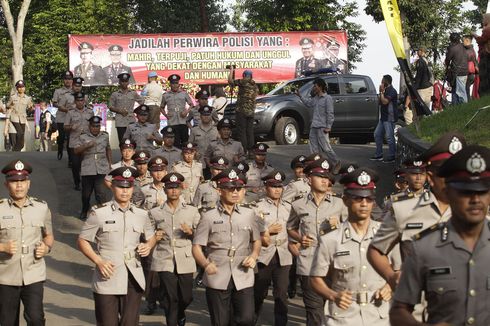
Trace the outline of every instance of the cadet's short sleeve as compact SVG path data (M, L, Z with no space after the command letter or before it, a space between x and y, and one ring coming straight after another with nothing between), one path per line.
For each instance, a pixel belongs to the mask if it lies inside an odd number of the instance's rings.
M109 101L109 107L115 107L116 101L116 93L114 93L116 92L112 93Z
M141 95L136 92L135 93L135 100L138 104L142 105L144 103L144 99Z
M148 240L155 235L155 227L153 222L150 218L149 214L147 214L144 228L145 239Z
M400 270L402 265L402 261L400 249L400 244L396 244L390 252L388 256L391 264L393 268L393 270Z
M260 235L259 224L256 218L255 219L255 214L253 211L252 229L252 241L256 241L261 239Z
M330 264L330 256L325 236L321 238L319 246L317 246L315 255L316 259L313 262L312 267L310 271L310 276L314 276L325 277L328 273L329 268Z
M94 243L98 232L100 228L99 221L97 214L94 210L90 210L88 216L88 217L83 226L80 234L79 237L90 242Z
M260 214L258 211L254 210L255 214L255 219L258 227L258 231L261 233L262 233L266 232L267 228L266 225L265 220Z
M397 287L395 294L394 299L399 302L411 305L414 305L420 302L421 293L423 289L423 282L420 269L419 262L419 258L417 255L417 247L415 242L412 242L408 245L412 246L411 250L411 254L407 256L403 263L400 281Z
M44 232L47 234L51 235L53 234L52 225L52 216L51 212L49 208L48 209L47 207L46 212L44 219L44 228L45 228Z
M290 215L287 224L287 229L290 230L295 230L299 229L299 218L294 208L295 207L291 207Z
M201 215L201 217L196 229L196 231L193 240L193 244L195 244L203 246L207 246L209 237L210 227L210 220L205 215Z
M71 111L68 111L68 113L66 115L64 123L66 125L71 125L72 121L72 118Z
M200 221L201 217L197 208L195 208L194 211L193 223L192 228L195 229L196 229Z
M400 234L397 225L394 214L392 208L387 209L384 215L383 221L380 226L372 240L371 245L382 253L386 255L393 249L394 245L398 242L400 238Z
M185 100L189 105L193 105L193 102L189 94L186 92L185 95Z
M53 103L57 103L59 100L60 94L60 90L58 89L56 89L53 94L52 101Z

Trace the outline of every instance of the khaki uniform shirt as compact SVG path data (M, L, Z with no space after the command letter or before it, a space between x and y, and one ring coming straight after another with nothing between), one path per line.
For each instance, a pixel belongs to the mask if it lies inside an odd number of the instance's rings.
M197 152L199 161L203 164L203 167L206 166L204 158L205 157L205 153L209 145L212 141L217 140L219 136L217 130L215 126L211 124L207 126L200 124L192 128L190 132L189 141L197 144Z
M184 183L188 186L183 189L182 196L187 204L192 204L195 193L200 183L203 178L203 165L199 162L194 160L191 165L183 161L180 161L174 164L172 171L179 173L183 175L185 179Z
M72 89L71 87L65 88L67 87L63 87L56 89L53 94L52 100L53 104L62 105L65 97L72 94ZM56 113L56 119L57 123L64 123L66 115L66 112L65 112L58 110Z
M160 105L162 101L163 90L162 86L157 83L156 81L152 81L152 82L146 85L144 89L145 92L146 90L146 96L144 96L145 102L144 100L144 104L153 106L156 105Z
M278 206L269 198L263 198L257 202L257 207L254 209L257 215L257 218L259 222L259 232L265 232L273 223L278 223L282 226L282 230L277 234L270 234L271 244L267 247L262 246L261 249L260 254L257 261L265 265L268 265L276 253L278 254L280 265L285 266L292 264L292 256L288 249L288 245L287 222L290 214L291 204L280 199Z
M0 242L5 243L11 240L16 241L17 247L17 251L13 256L3 252L0 253L0 285L20 286L27 285L46 280L46 267L44 258L36 259L34 255L36 245L48 234L53 234L52 226L51 213L46 202L32 197L28 197L23 207L19 207L10 199L0 199Z
M157 125L149 123L142 124L138 122L131 122L128 126L123 137L124 138L128 138L132 140L132 141L136 143L136 150L147 150L151 152L158 148L152 143L154 142L147 139L151 135L161 140L161 137Z
M134 109L135 103L143 104L144 100L137 92L133 90L128 90L125 94L120 90L112 93L109 103L109 107L112 107L118 109L126 109L129 113L125 116L119 113L115 113L115 127L127 127L128 125L136 120L133 113Z
M181 224L185 223L195 231L200 219L200 215L197 208L191 205L187 205L181 198L175 212L170 208L166 202L162 205L152 209L149 213L156 229L164 230L164 238L158 242L153 252L151 270L161 272L174 272L174 270L179 274L195 273L196 269L196 264L192 252L192 237L185 234L181 229Z
M254 286L254 270L251 268L246 268L241 265L244 259L252 253L251 244L255 241L260 240L260 235L254 211L246 205L236 205L230 217L224 209L219 201L216 208L204 209L201 212L201 219L197 227L194 237L193 243L207 248L208 259L215 264L218 270L216 274L212 275L208 275L204 272L203 282L206 287L219 290L226 290L232 278L237 291Z
M131 200L131 202L135 204L136 206L141 208L142 207L144 203L145 197L144 193L142 191L142 187L146 186L145 185L153 183L153 179L149 171L147 171L145 175L135 178L133 194Z
M81 171L81 176L97 175L99 174L104 175L110 172L110 168L108 159L106 154L108 148L110 151L110 146L109 135L105 132L100 132L96 137L90 133L80 135L80 146L88 143L92 141L96 141L96 145L89 148L82 154Z
M377 273L367 260L367 249L371 240L379 227L379 222L371 220L366 233L362 238L348 221L342 223L338 229L320 237L320 244L317 248L316 257L310 272L310 276L327 277L327 282L334 291L338 292L348 290L353 292L353 302L346 311L342 309L334 302L328 301L328 317L327 326L353 325L366 326L376 325L383 326L390 326L388 315L390 303L382 300L375 300L374 296L376 291L382 288L387 282Z
M27 109L33 106L32 98L26 95L20 96L17 92L10 97L10 98L6 106L9 111L9 116L10 122L16 123L27 124Z
M436 198L430 191L421 196L410 198L403 196L397 200L392 202L385 211L383 221L371 244L383 254L388 254L392 249L394 245L399 243L403 259L406 247L414 235L439 222L447 221L451 215L450 207L442 214L439 210Z
M300 246L300 254L297 258L297 274L304 276L310 275L310 271L315 255L316 248L318 245L319 237L331 231L329 222L330 218L335 217L340 221L342 220L342 212L345 207L341 198L328 194L318 207L313 200L313 196L310 192L307 196L298 199L292 202L292 207L287 226L289 230L298 230L300 236L307 235L313 237L313 244L309 247L305 248Z
M295 198L299 196L306 196L310 191L310 186L307 178L296 178L298 179L291 180L285 188L282 195L282 199L286 201L290 202Z
M180 161L182 158L181 150L178 148L174 146L170 149L165 147L166 146L162 146L157 149L153 151L153 155L151 156L161 156L167 159L169 167L173 166L176 162Z
M246 174L247 178L247 188L251 188L251 191L262 194L265 192L265 188L263 182L261 178L271 173L274 169L266 161L263 168L259 168L255 162L249 162L249 169Z
M65 124L70 125L73 129L70 130L69 137L69 147L74 148L78 147L80 143L80 135L89 133L89 120L94 114L92 109L85 107L81 110L75 109L69 111L66 116Z
M142 208L149 210L158 206L162 206L167 199L164 189L163 184L161 189L158 189L153 182L141 187L141 190L144 195L144 202Z
M128 286L128 270L142 289L145 289L145 279L139 256L136 251L137 247L140 243L141 236L144 235L146 239L150 239L154 234L154 229L152 225L147 212L132 205L126 209L121 208L115 201L111 201L99 206L94 206L90 212L80 234L80 238L96 244L98 252L102 259L112 262L115 266L115 271L112 277L108 279L103 278L98 268L95 268L93 279L92 289L95 293L113 295L126 295Z
M237 141L232 140L231 138L225 142L220 138L216 139L218 140L211 141L206 151L205 157L209 160L214 156L221 156L226 157L229 161L231 166L235 162L237 162L236 157L239 161L245 159L245 155L243 147L241 143Z
M186 109L186 103L191 106L193 105L192 99L190 97L188 93L182 90L176 91L178 92L169 91L163 94L162 98L161 107L166 107L166 112L169 126L180 125L185 125L187 120L187 115L183 118L180 113Z
M132 159L130 164L126 164L123 160L120 161L111 165L111 170L121 167L135 167L134 161Z
M481 234L473 252L470 251L450 221L434 228L411 243L411 254L405 259L402 270L400 282L395 293L394 299L399 302L414 305L420 302L421 294L423 290L427 301L428 323L433 324L445 322L454 325L490 325L490 261L490 221L485 221Z
M201 182L197 189L193 199L193 205L199 208L201 207L210 208L214 208L219 200L220 198L217 188L216 182L209 180Z

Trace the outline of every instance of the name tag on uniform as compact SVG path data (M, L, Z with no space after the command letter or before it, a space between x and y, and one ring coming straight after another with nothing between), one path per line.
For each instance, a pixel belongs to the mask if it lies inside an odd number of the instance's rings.
M217 221L213 221L213 224L222 224L225 222L223 220L219 220Z
M446 275L451 274L451 267L436 267L434 268L430 268L429 271L430 275Z
M105 221L105 224L114 224L117 222L114 220L109 220Z
M336 252L334 255L334 257L337 257L350 255L350 251L339 251L341 252Z
M406 225L406 229L419 229L423 228L423 223L407 223Z
M13 219L13 216L3 216L2 219Z

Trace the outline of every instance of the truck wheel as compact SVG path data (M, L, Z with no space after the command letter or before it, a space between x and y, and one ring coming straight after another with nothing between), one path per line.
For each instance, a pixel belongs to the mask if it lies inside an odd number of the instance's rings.
M298 143L300 136L300 132L297 121L290 117L281 117L275 124L274 132L274 136L275 140L278 145L293 145Z

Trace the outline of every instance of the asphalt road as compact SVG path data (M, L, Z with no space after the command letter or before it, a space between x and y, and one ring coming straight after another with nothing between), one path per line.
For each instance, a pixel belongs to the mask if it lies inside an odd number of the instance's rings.
M52 253L46 258L48 269L45 289L44 306L48 325L95 325L95 320L93 299L90 286L94 266L77 249L76 242L82 223L77 217L81 207L80 192L73 190L71 170L67 168L66 158L58 162L55 152L0 153L0 167L17 158L21 158L31 163L33 167L32 181L30 195L47 201L52 211L55 242ZM334 145L334 149L342 160L353 161L376 170L382 178L378 185L378 202L392 191L393 165L368 161L374 150L374 145ZM308 153L308 145L286 146L271 145L268 161L276 168L284 170L290 179L291 175L289 164L293 156ZM187 325L209 325L209 316L203 289L196 289L193 303L189 307L187 315ZM296 297L289 303L289 326L305 325L304 309L301 298ZM273 300L268 296L258 325L273 325ZM141 315L140 325L165 325L161 309L152 316ZM0 198L8 196L5 187L0 187ZM113 159L119 159L119 153L114 151ZM334 189L341 190L337 184Z

